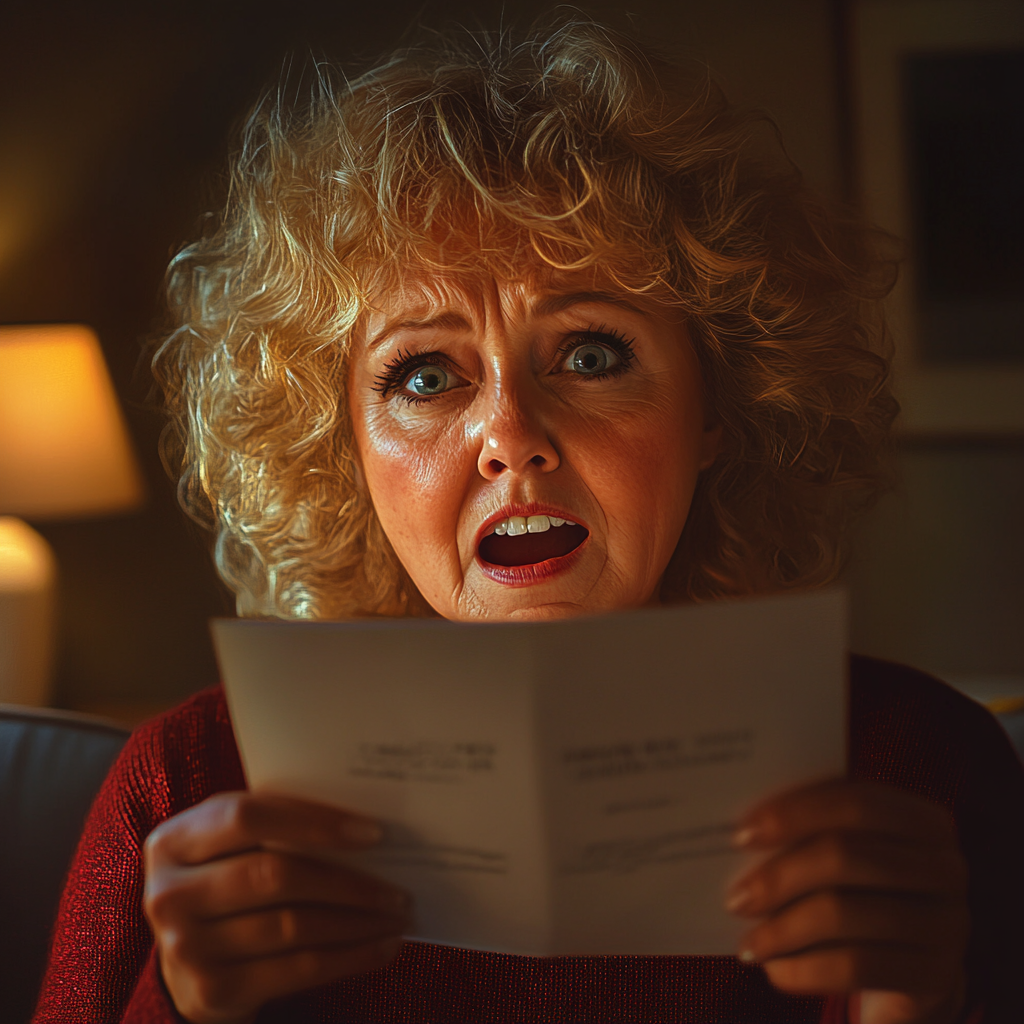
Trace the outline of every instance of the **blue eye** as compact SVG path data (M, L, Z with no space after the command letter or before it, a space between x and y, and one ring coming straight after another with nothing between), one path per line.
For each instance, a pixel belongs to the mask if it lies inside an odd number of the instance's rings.
M605 346L597 344L586 344L578 347L571 352L566 362L566 368L583 375L595 375L607 372L617 366L621 361L620 357L613 351Z
M450 376L442 367L435 365L428 365L418 368L406 381L405 387L415 394L422 396L431 396L439 394L447 390L450 385Z

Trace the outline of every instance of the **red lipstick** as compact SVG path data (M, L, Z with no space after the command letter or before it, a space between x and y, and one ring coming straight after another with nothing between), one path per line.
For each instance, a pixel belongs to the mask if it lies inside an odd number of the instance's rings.
M506 586L520 587L542 582L570 569L578 559L589 536L589 530L574 514L550 505L538 503L512 503L486 519L478 531L476 553L478 563L485 575ZM525 534L508 535L493 532L493 525L511 517L527 518L542 515L563 520L562 526L551 525L547 530Z

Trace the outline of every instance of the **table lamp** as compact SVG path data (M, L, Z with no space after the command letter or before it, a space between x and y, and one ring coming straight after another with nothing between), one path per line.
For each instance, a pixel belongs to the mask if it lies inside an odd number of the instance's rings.
M53 652L56 563L49 542L20 518L43 519L78 518L129 510L141 504L141 480L97 337L88 326L59 324L0 326L0 702L43 705L49 701Z

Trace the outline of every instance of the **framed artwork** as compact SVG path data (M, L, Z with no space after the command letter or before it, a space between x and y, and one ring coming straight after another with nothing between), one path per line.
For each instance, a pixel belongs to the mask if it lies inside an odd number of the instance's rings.
M1024 438L1024 2L1011 0L851 0L851 69L855 107L859 182L864 209L873 221L907 242L910 249L888 309L897 345L895 386L904 410L902 428L908 438Z

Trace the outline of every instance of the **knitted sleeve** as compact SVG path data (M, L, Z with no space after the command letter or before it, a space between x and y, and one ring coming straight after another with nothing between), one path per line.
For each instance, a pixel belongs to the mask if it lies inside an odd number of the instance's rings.
M230 737L230 725L220 690L204 691L170 714L136 730L115 762L91 809L68 874L54 930L50 958L33 1022L39 1024L118 1024L123 1020L165 1024L180 1021L163 989L151 955L152 935L142 912L143 876L142 850L146 837L162 821L219 790L244 788L244 778L233 742L223 742L225 729Z
M969 989L965 1024L1018 1024L1024 1020L1024 871L1024 768L1003 729L984 708L924 673L906 667L854 656L852 667L851 718L851 770L853 777L880 782L914 792L950 810L970 872L969 899L972 926L967 961Z

